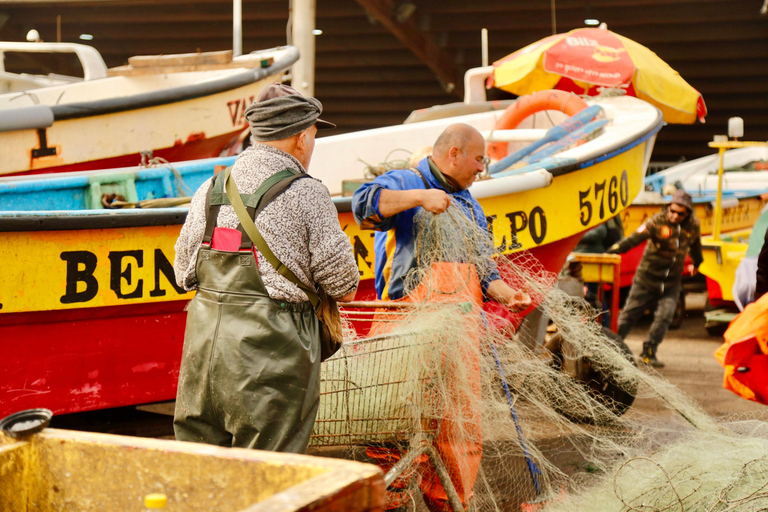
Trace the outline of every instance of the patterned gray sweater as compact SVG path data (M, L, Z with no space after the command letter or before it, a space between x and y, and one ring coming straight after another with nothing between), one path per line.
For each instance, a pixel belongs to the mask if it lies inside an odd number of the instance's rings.
M359 272L349 239L341 229L328 189L316 179L302 179L295 182L260 213L255 222L264 239L277 257L302 281L308 285L319 283L329 296L339 298L356 289L359 282ZM204 235L205 225L205 197L212 181L208 180L198 190L193 197L188 215L175 246L174 268L177 283L189 291L197 287L196 264L197 254ZM291 168L306 172L298 161L291 155L268 145L256 143L241 154L236 161L232 170L232 176L240 193L251 194L270 176L286 168ZM257 251L261 276L268 293L273 299L291 302L303 302L308 300L306 294L276 271L261 253ZM240 223L232 206L222 205L218 217L218 227L235 228Z

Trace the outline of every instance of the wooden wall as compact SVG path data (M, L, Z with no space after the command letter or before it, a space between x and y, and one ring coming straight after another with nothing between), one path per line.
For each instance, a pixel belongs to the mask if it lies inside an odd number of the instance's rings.
M413 4L415 8L409 21L424 38L449 57L458 73L481 64L480 28L489 28L491 62L553 32L549 0L486 0L477 3L464 0L317 0L317 26L324 33L317 37L316 95L326 105L325 117L339 124L339 131L351 131L403 122L411 110L460 99L458 88L449 94L436 74L370 13L383 9L398 13ZM745 139L768 140L768 19L759 13L764 0L556 0L556 21L558 33L582 26L585 17L607 22L609 28L651 48L703 94L709 110L706 124L666 126L659 135L653 159L661 162L695 158L712 152L705 144L716 134L725 133L728 117L738 115L745 119ZM89 33L95 37L90 43L101 52L109 66L123 65L131 55L221 50L231 48L232 13L230 0L155 0L70 2L7 0L0 4L0 40L23 41L27 31L35 27L45 41L56 41L57 15L61 16L61 40L77 42L80 33ZM289 0L243 0L244 32L243 50L249 51L285 44Z

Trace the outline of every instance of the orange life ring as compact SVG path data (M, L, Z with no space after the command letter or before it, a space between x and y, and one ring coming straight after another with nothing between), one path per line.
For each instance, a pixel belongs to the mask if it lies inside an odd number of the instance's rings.
M571 116L588 107L587 103L580 97L572 93L558 90L545 90L520 97L515 103L506 108L503 114L494 127L495 130L501 130L514 129L527 117L537 112L548 110L558 110ZM488 144L487 155L494 160L500 160L508 154L508 142L493 142Z

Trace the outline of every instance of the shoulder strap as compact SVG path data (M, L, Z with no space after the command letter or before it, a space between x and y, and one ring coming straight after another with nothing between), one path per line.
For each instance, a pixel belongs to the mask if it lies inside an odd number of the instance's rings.
M253 221L271 202L288 189L293 182L299 179L311 177L309 175L290 169L286 169L277 173L266 180L261 184L254 194L250 195L254 201L255 207L246 206L246 212ZM241 234L241 241L240 250L250 250L252 246L252 242L251 238L245 230L242 221L238 227Z
M286 168L266 179L253 194L240 194L248 215L251 219L255 219L263 209L287 189L295 180L311 176L290 168ZM216 181L216 177L225 174L228 169L231 173L231 167L221 173L217 174L209 191L208 200L211 204L205 211L211 210L206 226L206 234L208 238L203 239L210 244L219 209L221 205L232 205L225 192L223 179ZM251 238L244 230L241 222L236 228L241 234L240 250L250 250L252 246Z
M259 188L254 195L259 197L254 213L253 220L259 215L264 208L291 186L294 181L304 178L310 178L308 174L300 173L285 176L273 183L269 184L265 181ZM273 176L287 172L289 168Z
M237 214L243 228L259 251L264 255L272 266L282 275L287 279L297 285L300 289L306 293L315 310L318 310L320 303L320 299L317 292L297 278L294 273L281 262L273 253L266 242L261 235L248 213L241 197L234 183L234 180L230 179L231 167L225 170L224 182L226 194ZM270 188L279 181L275 181L268 187ZM266 181L259 189L260 190L266 185ZM266 193L267 189L265 189L262 194Z
M297 179L310 176L293 169L287 168L266 179L258 189L252 194L240 194L241 199L246 207L256 209L265 193L274 185L285 178L295 176ZM211 205L231 205L231 202L224 189L224 182L220 180L212 191L211 200ZM226 170L219 174L225 174Z
M206 195L204 210L206 217L206 225L204 233L203 242L210 245L212 240L213 231L215 227L221 204L211 205L211 199L213 191L216 186L217 177L221 174L215 174L213 177L209 188Z
M410 169L412 171L420 177L424 183L426 189L430 189L431 187L423 174L417 167L414 167Z

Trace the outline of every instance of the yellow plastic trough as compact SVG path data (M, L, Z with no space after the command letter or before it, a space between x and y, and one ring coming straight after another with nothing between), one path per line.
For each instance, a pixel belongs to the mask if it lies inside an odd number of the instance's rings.
M281 511L346 512L381 511L384 504L384 483L382 471L372 465L335 459L230 448L191 443L51 429L46 429L21 441L0 434L0 510L7 512L97 511L124 512L146 510L144 499L148 494L161 493L167 496L166 511L209 511L274 512Z

